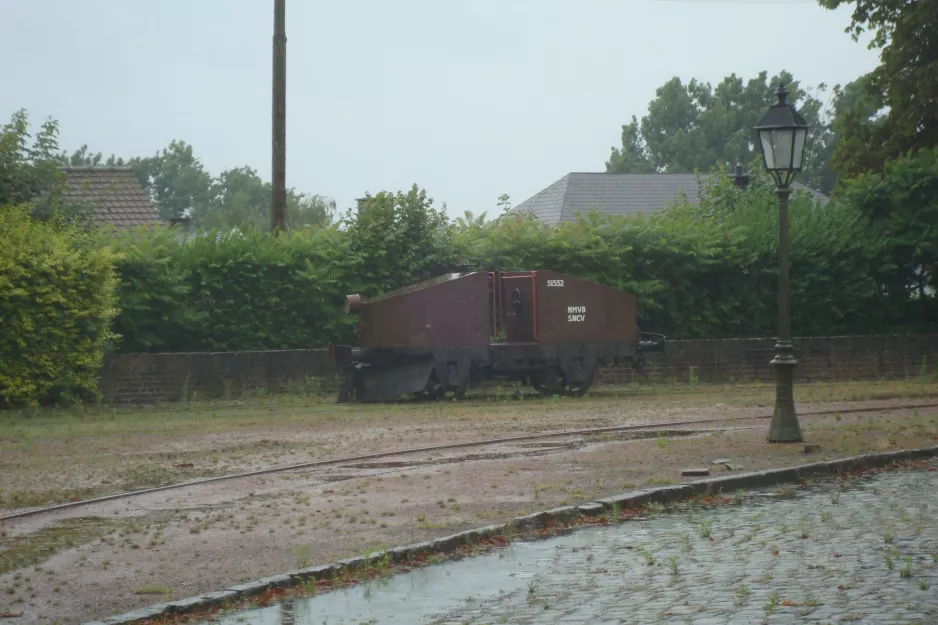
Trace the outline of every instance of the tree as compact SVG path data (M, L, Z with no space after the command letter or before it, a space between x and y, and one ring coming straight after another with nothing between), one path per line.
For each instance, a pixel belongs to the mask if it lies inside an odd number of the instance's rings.
M79 149L75 151L70 155L64 152L59 155L59 160L62 165L73 167L122 167L127 166L123 158L119 158L112 154L104 163L102 153L91 153L87 145L82 145Z
M769 80L766 72L761 72L757 77L746 82L734 73L715 86L694 80L685 84L676 76L656 90L656 98L649 103L647 114L639 121L634 116L629 124L622 126L621 147L612 149L605 171L613 173L680 172L707 171L718 165L731 167L738 163L749 163L758 152L752 128L776 99L774 93L779 82L784 82L792 94L790 98L812 127L811 139L806 150L804 171L801 180L826 192L832 188L834 177L829 169L831 135L829 114L819 99L801 88L789 73L783 72ZM819 85L818 92L825 90L826 85Z
M938 318L938 215L938 149L932 148L884 162L882 172L868 172L844 183L839 190L842 200L860 212L868 221L876 238L883 242L888 254L892 280L883 286L895 300L902 301L912 298L919 303L922 321Z
M151 157L129 159L129 164L134 168L141 183L153 196L163 219L179 218L191 212L196 213L207 211L212 198L212 176L207 172L199 159L193 155L193 147L183 141L173 140L168 147Z
M64 176L58 169L63 157L58 153L58 123L51 119L45 120L34 136L30 133L29 117L24 109L13 114L9 123L0 129L0 207L20 205L29 206L31 217L58 225L69 225L86 228L92 223L86 218L93 207L71 201L64 201L62 195Z
M345 218L350 253L355 270L354 275L361 283L362 295L371 296L434 277L452 268L456 261L453 242L453 233L444 209L433 208L433 199L415 185L406 193L381 192L374 196L368 194L355 215L349 210Z
M57 179L58 122L47 118L34 137L30 134L29 116L25 110L19 110L12 115L9 123L0 128L0 206L31 203L51 189Z
M253 168L244 166L223 171L213 182L210 195L211 200L194 211L193 218L201 226L230 228L247 226L264 230L269 227L269 215L271 184L262 180ZM331 223L336 206L334 201L319 195L300 193L290 188L287 197L287 229L301 229L305 227L321 227Z
M650 162L636 117L633 115L630 124L622 126L621 149L613 148L610 159L606 164L606 172L617 173L648 173L656 171L656 167Z
M880 50L881 65L858 81L853 107L846 109L837 129L841 138L834 156L835 165L846 175L854 175L869 170L880 171L888 159L938 145L938 11L933 1L919 0L849 0L854 7L850 25L845 29L856 40L866 31L874 33L868 48ZM835 10L848 0L818 0L821 6Z
M336 204L334 200L317 194L298 193L292 189L288 190L286 220L287 230L294 230L308 228L322 228L331 224L336 210Z

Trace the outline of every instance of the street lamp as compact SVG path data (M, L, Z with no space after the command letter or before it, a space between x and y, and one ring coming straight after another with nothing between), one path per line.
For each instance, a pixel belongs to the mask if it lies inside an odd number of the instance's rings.
M796 173L801 170L808 129L807 121L787 102L788 92L781 83L776 92L778 102L771 107L755 127L757 133L765 167L775 180L779 202L779 304L778 333L775 356L771 362L776 368L776 401L769 436L769 442L798 442L803 440L793 398L793 371L797 363L793 355L790 320L790 298L788 202L791 192L791 184Z

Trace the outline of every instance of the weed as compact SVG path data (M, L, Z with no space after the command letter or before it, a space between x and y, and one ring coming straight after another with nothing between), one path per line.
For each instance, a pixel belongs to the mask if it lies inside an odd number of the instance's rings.
M644 548L639 547L638 550L645 560L647 565L651 566L655 564L655 560L652 554L644 550Z
M134 591L134 594L139 595L153 595L172 596L172 589L162 585L155 585L153 586L145 586L138 588Z
M611 505L611 513L614 519L619 519L621 516L621 511L619 502L616 500L614 500Z
M779 498L789 499L795 497L796 493L796 489L792 486L787 485L785 486L779 486L774 492L775 496Z
M888 554L884 556L884 559L887 569L891 571L894 567L894 564L892 558Z
M900 577L907 578L911 577L912 561L911 557L905 557L905 565L900 571Z
M919 586L921 590L928 590L929 586L928 582L924 579L920 579L919 582Z
M830 523L832 520L832 514L829 512L822 512L820 516L822 522L826 523Z
M740 489L737 489L735 494L734 501L735 505L741 505L743 501L743 489L739 488Z
M297 548L292 550L297 566L297 568L305 568L309 566L309 561L310 547L307 543Z
M831 498L831 502L833 505L837 505L839 503L841 492L839 488L832 493Z
M778 598L777 593L772 593L769 597L766 602L764 606L764 611L768 614L772 613L775 611L778 604Z
M671 574L675 576L679 575L679 569L678 564L677 557L673 555L669 557L669 565L671 572Z
M658 502L649 502L645 507L646 512L651 515L662 514L665 510L665 506Z
M710 520L700 522L699 527L699 533L702 538L710 538L712 531L713 520Z
M511 543L515 537L515 533L510 521L503 526L503 534L506 540L506 542Z
M883 533L883 536L885 543L890 544L895 540L896 536L895 532L891 530L887 530L887 531Z
M809 537L808 533L811 527L810 523L806 519L802 519L799 524L800 529L801 531L800 538L805 539Z
M537 582L533 580L528 583L527 587L528 595L532 597L536 595L537 591Z

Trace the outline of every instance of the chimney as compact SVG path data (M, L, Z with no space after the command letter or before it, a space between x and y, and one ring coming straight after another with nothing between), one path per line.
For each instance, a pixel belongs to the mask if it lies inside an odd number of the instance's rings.
M741 164L737 163L735 169L735 173L733 177L733 184L738 188L742 190L746 190L749 180L749 176L745 174L743 168Z
M171 228L179 228L185 232L189 232L191 224L191 217L177 217L169 219Z

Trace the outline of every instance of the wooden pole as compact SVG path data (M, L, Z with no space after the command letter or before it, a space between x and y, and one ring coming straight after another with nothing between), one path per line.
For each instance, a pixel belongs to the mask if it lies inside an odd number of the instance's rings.
M285 0L274 0L273 68L272 77L272 183L270 213L272 230L276 236L285 230L286 194L285 166L286 156L286 45L285 22Z

